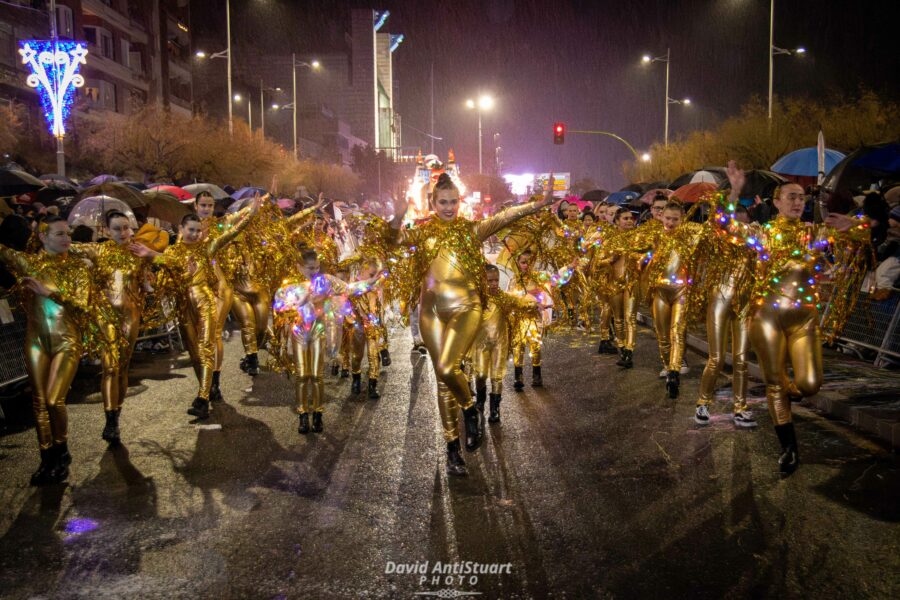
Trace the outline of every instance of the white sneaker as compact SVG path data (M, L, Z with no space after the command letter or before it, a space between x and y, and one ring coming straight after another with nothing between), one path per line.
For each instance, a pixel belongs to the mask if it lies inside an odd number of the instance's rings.
M746 427L748 428L757 426L757 422L753 418L751 411L747 410L741 412L733 414L733 421L735 426L740 427Z
M687 365L686 361L683 360L680 369L680 374L688 374L690 370L689 366Z
M668 369L664 367L659 373L659 378L664 379L667 377L668 373Z
M706 425L709 423L710 417L707 405L697 405L695 412L695 416L694 418L695 422L701 425Z

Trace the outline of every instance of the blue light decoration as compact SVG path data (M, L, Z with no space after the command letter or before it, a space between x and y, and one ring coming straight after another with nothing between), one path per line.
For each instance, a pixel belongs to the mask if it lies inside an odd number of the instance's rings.
M31 71L26 80L27 85L36 89L40 97L44 115L52 135L59 138L65 136L65 121L68 117L73 103L75 88L82 87L85 82L83 76L78 73L80 65L86 64L87 47L83 42L64 40L22 40L19 51L22 61Z

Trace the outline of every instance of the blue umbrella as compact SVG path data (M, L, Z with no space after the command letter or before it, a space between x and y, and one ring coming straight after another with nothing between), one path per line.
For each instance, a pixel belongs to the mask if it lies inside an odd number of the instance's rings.
M642 194L632 191L620 191L610 194L606 199L606 201L611 204L615 204L619 205L631 202L633 200L639 197Z
M266 190L258 187L243 187L230 196L236 200L247 198L251 198L257 194L261 196L266 195Z
M114 182L118 182L119 178L113 175L107 174L103 174L95 177L88 182L85 186L86 187L107 183Z
M817 147L810 147L796 150L782 157L772 165L771 171L785 175L814 177L818 175ZM838 151L825 148L825 173L829 172L835 165L845 158L845 155Z

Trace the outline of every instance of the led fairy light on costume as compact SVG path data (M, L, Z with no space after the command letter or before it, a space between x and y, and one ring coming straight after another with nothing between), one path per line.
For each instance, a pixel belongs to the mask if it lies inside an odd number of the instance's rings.
M46 119L51 133L59 139L65 135L65 121L68 117L74 98L75 89L83 86L85 82L83 76L78 73L80 65L85 64L88 52L84 44L80 42L61 40L31 40L21 42L20 53L22 57L22 62L29 67L31 71L26 80L27 85L36 89L39 94Z

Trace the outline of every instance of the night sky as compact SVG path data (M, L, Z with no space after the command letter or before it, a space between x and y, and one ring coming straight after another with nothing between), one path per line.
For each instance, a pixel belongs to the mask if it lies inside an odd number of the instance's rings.
M383 32L404 33L407 38L394 55L405 146L429 147L428 139L412 129L429 130L430 68L434 66L435 134L445 139L434 147L440 155L452 146L465 173L477 170L477 123L475 114L464 107L465 99L485 91L497 99L495 110L484 115L485 169L493 160L491 135L500 131L505 172L571 171L574 178L590 177L607 190L624 185L621 166L631 153L611 138L570 134L564 146L552 145L551 123L563 120L569 128L611 130L642 150L663 137L664 64L640 65L642 54L662 55L671 46L671 97L692 99L691 107L671 106L670 139L693 129L708 127L735 113L753 94L766 98L769 2L765 0L652 0L612 1L468 0L421 2L315 2L283 0L232 0L235 61L240 61L241 45L249 42L274 52L314 53L340 47L350 7L368 7L392 11ZM900 95L900 55L896 42L897 0L835 1L811 0L776 0L775 45L787 48L806 47L805 57L779 56L775 57L775 94L812 96L854 92L863 86L895 99ZM224 35L224 0L193 0L191 18L196 41Z

